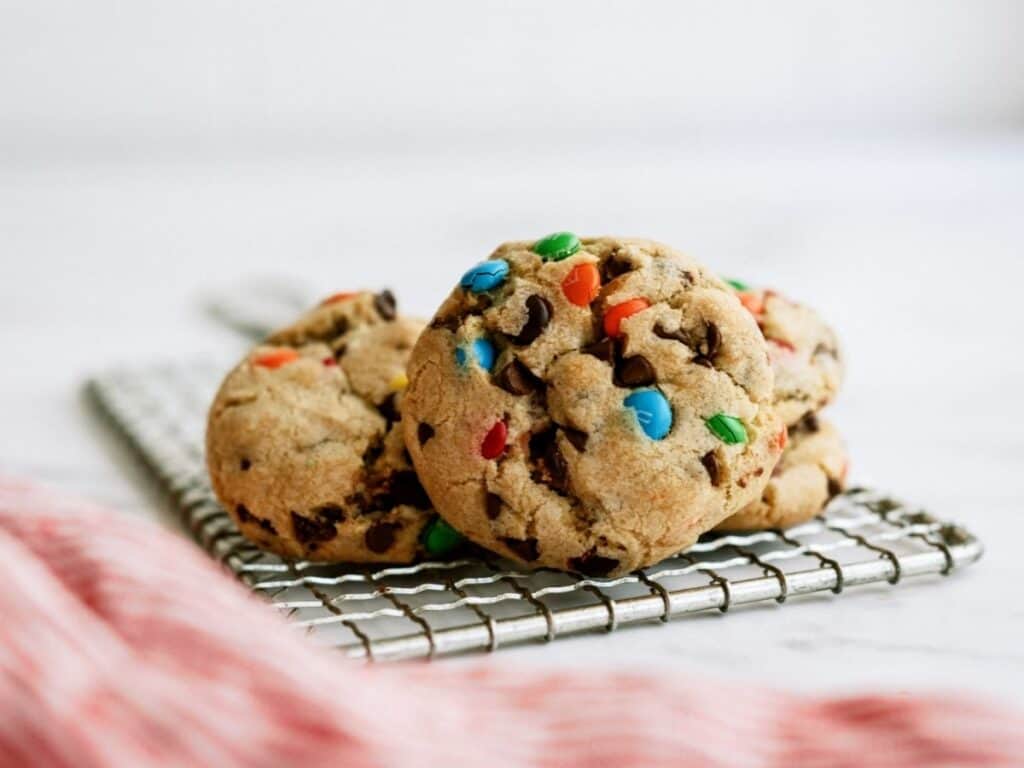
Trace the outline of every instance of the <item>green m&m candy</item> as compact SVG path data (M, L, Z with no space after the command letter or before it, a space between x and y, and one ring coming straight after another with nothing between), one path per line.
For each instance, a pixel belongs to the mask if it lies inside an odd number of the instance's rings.
M706 425L713 434L728 445L748 443L748 436L745 427L740 419L723 413L718 413L706 420Z
M557 232L541 239L535 243L532 250L546 261L560 261L573 255L580 249L581 245L579 238L572 232Z
M421 542L429 555L436 556L446 555L458 547L464 540L463 536L440 517L435 517L424 529L421 535Z

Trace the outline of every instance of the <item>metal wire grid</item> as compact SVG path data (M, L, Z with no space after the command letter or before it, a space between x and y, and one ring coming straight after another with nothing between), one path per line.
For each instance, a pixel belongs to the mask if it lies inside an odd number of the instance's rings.
M374 660L394 660L488 650L523 641L547 641L587 631L612 630L632 624L654 622L709 609L727 611L738 605L774 600L781 604L796 596L829 590L840 595L847 587L883 581L895 585L912 576L949 573L979 559L984 548L970 532L870 489L854 489L833 500L824 515L794 529L709 538L656 566L615 579L585 578L546 569L526 573L485 552L477 557L399 567L326 566L307 562L289 562L255 548L243 537L211 493L204 466L202 441L206 409L224 367L213 365L189 365L112 372L93 379L88 386L93 398L173 497L185 523L199 544L315 639L353 656Z

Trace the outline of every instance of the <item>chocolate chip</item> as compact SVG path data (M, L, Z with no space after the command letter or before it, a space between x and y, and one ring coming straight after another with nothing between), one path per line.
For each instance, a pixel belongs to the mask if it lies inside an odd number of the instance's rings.
M369 467L376 463L376 462L383 453L385 448L383 436L377 434L370 442L364 452L363 457L363 462L364 466Z
M582 353L591 355L605 362L610 363L614 360L616 353L616 345L614 340L610 338L605 338L580 349Z
M833 347L823 343L819 343L815 348L812 354L812 356L826 355L838 360L838 351Z
M550 322L553 312L552 306L548 300L538 294L531 294L526 300L527 320L518 335L511 337L512 342L518 345L528 345L537 339Z
M402 504L412 506L418 509L426 510L431 508L431 503L427 494L414 471L410 470L403 470L394 473L390 480L390 494L397 504Z
M497 519L500 515L503 504L501 497L495 494L487 492L485 503L485 512L488 519L493 520Z
M431 328L448 330L454 333L461 327L462 319L459 315L436 316L430 323Z
M570 443L580 452L585 452L589 436L586 432L567 427L563 427L563 432Z
M268 533L273 535L277 535L277 531L273 524L268 520L255 516L244 505L240 504L236 508L236 514L240 523L255 523L263 530Z
M418 426L417 433L418 439L421 446L434 437L436 433L434 428L429 424L425 422L421 422Z
M513 360L505 366L494 376L494 382L497 386L513 395L526 395L542 387L543 383L527 366L517 359Z
M306 544L313 542L322 542L331 540L338 534L334 523L328 520L318 520L305 517L293 511L290 514L296 539L301 543Z
M709 476L712 486L718 487L721 479L720 469L716 455L713 451L710 451L701 457L701 462Z
M400 523L379 521L371 525L364 535L364 540L367 547L372 551L379 554L386 552L394 543L397 531L402 527Z
M617 249L609 255L601 266L602 283L607 283L616 278L633 270L633 265L629 262L619 256Z
M675 330L669 330L659 322L654 329L655 335L663 339L676 341L694 349L696 353L691 362L709 368L714 368L713 359L719 350L721 342L721 336L716 324L708 323L705 330L705 338L700 343L696 340L681 327Z
M340 506L334 505L324 505L314 509L313 513L319 517L322 521L333 523L339 523L345 520L345 515L344 511Z
M840 481L830 476L828 480L827 488L829 499L841 493L843 489Z
M480 315L486 310L493 306L494 302L494 298L490 295L486 293L471 294L468 298L468 313L474 315Z
M819 431L820 427L819 421L815 413L811 412L804 416L797 425L794 431L804 431L810 433L815 433Z
M506 547L517 555L520 559L529 562L535 561L539 556L539 548L537 539L532 537L525 539L519 539L508 537L504 537L499 540L506 545Z
M552 443L553 445L556 435L555 427L549 427L538 432L534 433L530 436L528 446L530 459L533 461L541 461Z
M397 393L390 393L378 407L381 414L386 420L389 426L401 419L401 415L397 407Z
M690 341L688 337L681 328L674 330L669 330L659 322L654 328L655 335L663 339L676 341L684 344L690 346Z
M544 484L563 494L568 491L568 466L558 447L556 437L558 432L552 427L531 435L529 442L529 451L531 460L537 465L531 475L532 479L536 482Z
M615 368L615 382L618 386L627 387L640 387L652 384L656 381L656 373L650 361L642 355L635 355L622 360Z
M248 471L251 467L251 461L247 458L242 458L240 462L240 469L243 471Z
M394 320L397 314L397 303L394 295L390 290L386 290L374 296L374 307L382 318L389 321Z
M596 548L592 548L581 556L568 559L568 567L572 570L587 576L603 577L619 566L619 560L596 554Z
M549 479L548 484L555 489L563 493L567 493L569 489L568 484L568 466L563 455L557 445L557 443L553 443L550 448L548 453L545 458L545 463Z
M389 485L385 484L373 488L368 495L364 494L358 497L357 502L362 512L367 513L379 510L388 511L400 504L392 494Z
M703 353L709 358L713 359L719 350L721 342L721 335L719 330L715 324L708 322L706 330L706 348Z
M334 321L333 330L333 336L341 336L348 332L350 326L349 319L345 316L340 316Z

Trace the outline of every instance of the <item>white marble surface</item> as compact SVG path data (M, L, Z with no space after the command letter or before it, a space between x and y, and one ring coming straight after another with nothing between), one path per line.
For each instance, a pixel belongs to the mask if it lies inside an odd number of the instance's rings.
M856 590L840 600L814 597L783 608L768 606L502 652L482 663L644 667L814 690L971 690L1024 703L1024 418L1020 300L1024 278L1024 140L1007 139L824 143L814 141L577 146L393 153L279 153L256 160L222 146L217 152L188 151L148 160L89 156L57 161L42 153L14 156L0 166L0 344L7 373L0 379L0 472L28 476L115 505L129 514L160 517L160 508L116 443L84 406L79 390L86 374L106 366L239 353L241 341L201 312L201 293L252 275L302 275L319 293L359 286L394 286L406 309L427 314L463 269L501 240L565 228L587 233L643 234L675 243L733 276L776 285L817 305L842 331L850 367L846 389L832 414L847 435L853 455L853 481L883 486L970 526L988 545L983 561L949 579Z

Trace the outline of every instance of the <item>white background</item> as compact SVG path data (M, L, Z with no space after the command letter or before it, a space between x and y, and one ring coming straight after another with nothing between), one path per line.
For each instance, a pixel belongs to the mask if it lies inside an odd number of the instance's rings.
M989 545L985 560L951 580L757 611L501 653L488 663L592 663L664 667L820 690L945 688L983 691L1020 701L1024 672L1021 542L1024 538L1024 386L1020 310L1024 278L1024 4L1015 2L709 3L15 2L0 0L0 345L6 372L0 380L0 472L31 476L141 514L156 515L159 507L80 399L86 374L116 364L239 355L244 343L203 314L201 297L259 275L302 280L316 293L392 285L407 310L428 315L464 269L500 242L566 228L589 234L636 234L669 241L732 276L776 286L818 307L841 331L851 369L834 413L852 448L854 481L875 483L969 524Z

